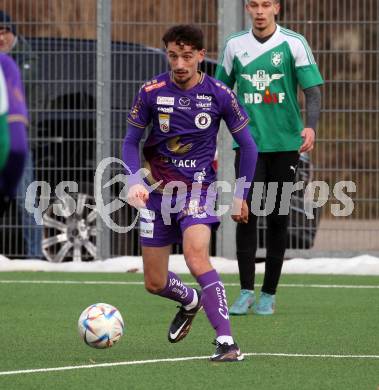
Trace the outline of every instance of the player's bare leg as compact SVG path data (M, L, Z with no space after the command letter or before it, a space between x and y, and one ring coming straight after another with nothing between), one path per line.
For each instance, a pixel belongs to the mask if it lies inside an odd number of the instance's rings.
M168 265L169 257L171 249L171 245L163 247L150 247L142 246L142 253L144 270L144 274L145 286L146 290L153 294L157 294L164 289L166 285L168 272Z

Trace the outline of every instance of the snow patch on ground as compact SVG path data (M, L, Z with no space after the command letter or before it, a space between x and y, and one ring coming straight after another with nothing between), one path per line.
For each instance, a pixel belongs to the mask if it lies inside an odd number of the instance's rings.
M50 262L39 260L12 260L0 255L0 272L23 271L68 272L96 272L100 273L111 272L143 272L142 257L130 257L128 256L108 259L104 261L84 262L49 263ZM356 275L379 275L379 258L367 255L363 255L351 258L321 258L305 259L297 258L285 261L283 268L283 274L323 274ZM238 269L237 261L218 257L213 257L211 260L213 266L220 273L238 274ZM181 273L189 273L189 272L182 255L171 255L169 263L169 268L172 272ZM258 263L256 266L257 273L264 273L264 263Z

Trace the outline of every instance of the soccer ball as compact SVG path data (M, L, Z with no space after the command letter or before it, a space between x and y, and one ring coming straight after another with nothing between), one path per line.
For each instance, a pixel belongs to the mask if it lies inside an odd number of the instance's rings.
M112 347L115 343L119 341L124 332L124 321L119 311L111 305L104 303L96 303L86 308L81 314L78 321L78 328L80 336L88 346L101 349Z

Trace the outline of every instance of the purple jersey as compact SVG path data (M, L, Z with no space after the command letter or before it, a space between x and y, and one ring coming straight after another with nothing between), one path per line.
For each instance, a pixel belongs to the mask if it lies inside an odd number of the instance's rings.
M17 185L22 176L28 149L26 127L28 123L28 114L25 101L23 85L21 79L21 75L18 67L15 61L9 56L4 54L0 54L0 65L3 71L7 87L9 108L8 106L8 118L10 141L10 147L8 161L2 172L0 179L0 193L12 196L16 194Z
M9 104L8 115L8 122L21 122L27 125L28 123L28 114L25 101L25 97L23 85L21 79L21 75L18 67L14 60L9 56L4 54L0 54L0 66L2 67L7 86L8 92L8 100Z
M190 186L194 181L208 185L216 180L216 173L212 165L215 156L217 137L221 119L225 121L231 133L236 133L245 127L249 121L248 117L238 102L234 93L222 83L202 73L199 83L189 90L181 90L171 79L171 73L167 72L158 76L153 80L144 84L136 97L127 121L134 126L145 129L151 122L152 126L144 146L143 150L147 165L155 181L163 180L162 186L173 181L181 181Z

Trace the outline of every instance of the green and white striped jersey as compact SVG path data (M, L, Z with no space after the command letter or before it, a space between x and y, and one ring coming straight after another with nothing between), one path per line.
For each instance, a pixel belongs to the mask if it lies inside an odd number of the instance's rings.
M237 84L237 96L249 115L250 119L250 130L260 152L294 151L299 149L302 143L301 132L304 127L297 98L297 85L304 89L323 84L323 80L306 39L301 35L277 25L277 29L270 39L263 43L256 40L251 29L233 35L227 39L221 60L216 71L216 78L222 81L232 89Z
M0 66L0 171L4 166L7 160L9 153L10 141L8 124L7 120L8 110L8 92L6 83L3 72Z

